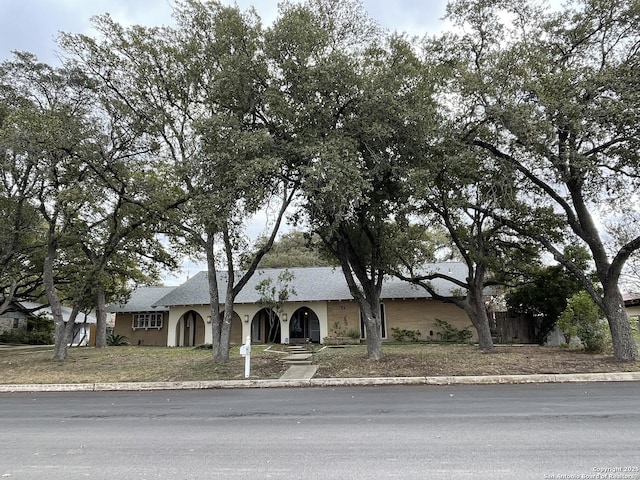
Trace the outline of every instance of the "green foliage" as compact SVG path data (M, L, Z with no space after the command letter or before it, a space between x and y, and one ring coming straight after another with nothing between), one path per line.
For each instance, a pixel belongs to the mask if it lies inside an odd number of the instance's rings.
M634 316L629 318L629 320L634 340L636 344L640 344L640 316Z
M295 277L289 270L285 269L280 273L275 281L270 277L265 278L258 283L255 288L260 296L258 302L263 308L267 309L269 323L271 327L269 330L271 336L268 340L276 343L279 330L274 327L276 323L276 315L280 316L285 303L289 300L291 296L296 294L295 289L291 284Z
M419 338L421 334L419 330L411 330L396 328L391 328L393 337L395 341L400 342L407 341L411 342L415 342L419 341Z
M307 234L298 230L294 230L282 235L273 245L269 251L262 259L259 264L259 268L279 268L312 267L334 266L336 263L323 248L320 241L316 236ZM253 259L255 252L251 251L241 259L241 268L247 268ZM269 240L263 236L256 240L255 250L259 249Z
M459 329L455 327L448 322L440 319L435 319L435 325L438 330L436 333L440 341L455 343L468 343L472 338L472 334L469 330L469 326L463 329Z
M109 334L107 337L107 345L110 346L125 346L130 344L130 343L127 337L123 335L115 334Z
M558 320L558 326L562 329L569 345L573 337L578 337L582 343L586 351L595 352L601 352L605 350L607 345L607 335L608 331L607 326L600 309L593 301L587 292L581 291L574 295L568 300L566 309L563 311Z
M548 2L465 0L451 0L446 17L460 28L442 36L427 49L446 74L442 101L453 140L465 144L481 164L497 164L513 173L506 182L516 193L511 204L502 204L490 213L506 225L543 246L580 278L583 288L601 304L614 332L614 355L619 360L629 361L637 358L638 349L632 341L626 316L620 309L618 282L625 263L640 247L638 224L639 204L629 200L636 197L639 186L640 112L638 98L640 87L638 44L640 40L640 18L637 1L602 0L566 2L559 12L551 8ZM600 285L596 288L580 266L556 248L569 231L576 237L568 241L588 246Z
M561 265L551 265L553 266L535 267L531 268L522 274L521 284L508 292L505 297L506 303L510 311L523 314L542 319L536 341L542 344L555 325L559 316L566 308L568 298L582 290L581 282ZM565 248L564 255L571 259L585 271L589 268L585 260L585 256L588 257L588 253L584 247L569 246Z
M359 330L355 329L356 328L351 328L346 331L346 336L353 339L360 339L360 335L361 337Z
M278 313L281 312L285 302L287 302L291 296L296 294L295 288L291 284L295 277L294 274L285 268L278 276L275 282L269 277L265 278L258 283L255 288L260 296L258 303L265 308L271 309Z

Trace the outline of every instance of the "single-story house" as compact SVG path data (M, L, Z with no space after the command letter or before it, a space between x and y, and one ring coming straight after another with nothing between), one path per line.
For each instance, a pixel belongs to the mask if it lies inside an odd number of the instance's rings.
M256 288L259 282L270 277L273 286L284 269L259 269L236 298L231 329L231 343L240 344L249 335L253 343L299 343L306 342L323 343L325 337L340 335L355 331L364 339L365 335L358 304L353 300L340 267L288 268L293 277L290 286L293 290L280 312L273 312L260 303L260 296ZM163 346L191 346L212 343L212 330L210 313L207 272L203 270L177 287L143 287L135 290L126 304L109 306L107 310L116 314L114 334L126 336L131 344ZM420 331L420 340L437 339L436 320L442 320L459 329L469 328L476 339L476 335L465 312L456 306L433 299L424 289L390 277L384 283L381 297L382 323L382 339L393 339L393 329ZM438 271L463 280L467 273L466 266L460 263L445 262L431 265L428 271ZM444 295L459 294L459 287L446 280L436 279L432 283L438 293ZM217 274L221 302L226 288L226 271Z
M42 314L52 319L53 317L50 307L44 304L34 302L22 301L17 301L12 303L6 311L0 315L0 333L6 332L12 329L23 328L27 327L28 318L35 317ZM95 328L97 321L94 315L82 313L75 318L73 337L70 345L75 346L84 346L90 344L92 337L92 332ZM62 313L64 321L66 322L71 318L72 309L68 307L62 306Z

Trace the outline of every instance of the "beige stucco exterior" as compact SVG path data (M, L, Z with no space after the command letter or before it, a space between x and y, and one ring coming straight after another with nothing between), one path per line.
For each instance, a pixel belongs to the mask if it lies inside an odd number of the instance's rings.
M359 308L356 301L321 301L317 302L290 302L284 305L283 310L276 320L279 324L279 342L284 343L291 343L295 341L317 341L321 343L326 336L345 334L351 330L361 331ZM114 333L128 337L131 344L148 345L189 346L212 343L212 328L209 318L209 305L204 305L171 306L168 312L164 312L164 319L162 327L158 329L132 329L133 313L117 313ZM385 339L392 340L394 328L416 331L420 331L420 340L437 340L436 320L440 319L459 329L469 328L475 339L477 335L463 309L432 299L394 299L383 301L383 305L386 328ZM237 304L234 309L231 332L231 344L241 344L249 336L255 344L268 342L264 334L265 325L256 325L265 319L259 313L264 310L259 304ZM313 327L308 331L309 322L302 338L295 338L293 321L299 328L299 320L303 313L305 318L313 317Z

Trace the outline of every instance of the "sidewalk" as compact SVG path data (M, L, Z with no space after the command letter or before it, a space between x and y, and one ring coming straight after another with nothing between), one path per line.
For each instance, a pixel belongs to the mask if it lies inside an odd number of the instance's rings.
M585 373L573 374L494 375L478 376L388 377L353 378L313 378L319 365L291 365L279 379L262 379L165 382L128 382L68 384L0 384L0 393L23 392L59 392L82 391L139 391L162 390L211 389L247 388L274 388L362 386L407 385L445 385L551 383L621 382L626 381L640 381L640 372ZM0 344L0 351L7 349L26 351L37 349L52 349L54 346L15 346Z
M118 383L60 384L36 385L30 384L0 385L0 393L27 392L110 391L134 391L167 390L246 388L336 387L341 386L424 385L507 384L540 383L570 383L603 382L640 381L640 372L625 372L621 373L561 374L472 376L414 377L343 378L310 378L259 380L199 381L179 382L140 382Z

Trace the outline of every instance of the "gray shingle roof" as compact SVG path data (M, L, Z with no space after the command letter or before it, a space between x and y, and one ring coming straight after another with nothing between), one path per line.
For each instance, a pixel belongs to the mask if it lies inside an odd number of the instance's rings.
M290 297L290 301L335 301L352 299L341 269L330 267L318 267L314 268L293 268L287 269L295 276L291 283L296 293ZM153 305L167 307L181 305L209 305L207 271L201 271L181 285L176 287L165 295L156 299ZM422 298L430 298L429 294L423 289L394 278L390 278L383 284L382 299ZM259 295L255 288L262 279L269 277L275 282L278 276L284 269L263 269L256 272L236 298L235 304L257 303L259 299ZM425 271L446 274L458 279L464 279L467 273L465 265L461 263L445 262L430 265ZM459 288L452 283L441 279L437 279L431 282L438 293L447 296ZM220 298L223 299L227 280L227 272L218 272L218 283Z
M18 302L22 307L30 311L33 311L33 315L37 315L43 313L52 318L53 315L49 306L38 303L30 302ZM75 323L97 323L96 317L92 314L78 313L75 319ZM71 318L72 308L64 306L62 306L61 309L64 321L67 322Z
M161 304L156 305L157 301L177 287L173 286L168 287L164 286L160 287L142 287L138 288L132 292L130 297L126 304L112 304L107 306L107 311L114 313L135 312L158 311L168 311L168 308Z

